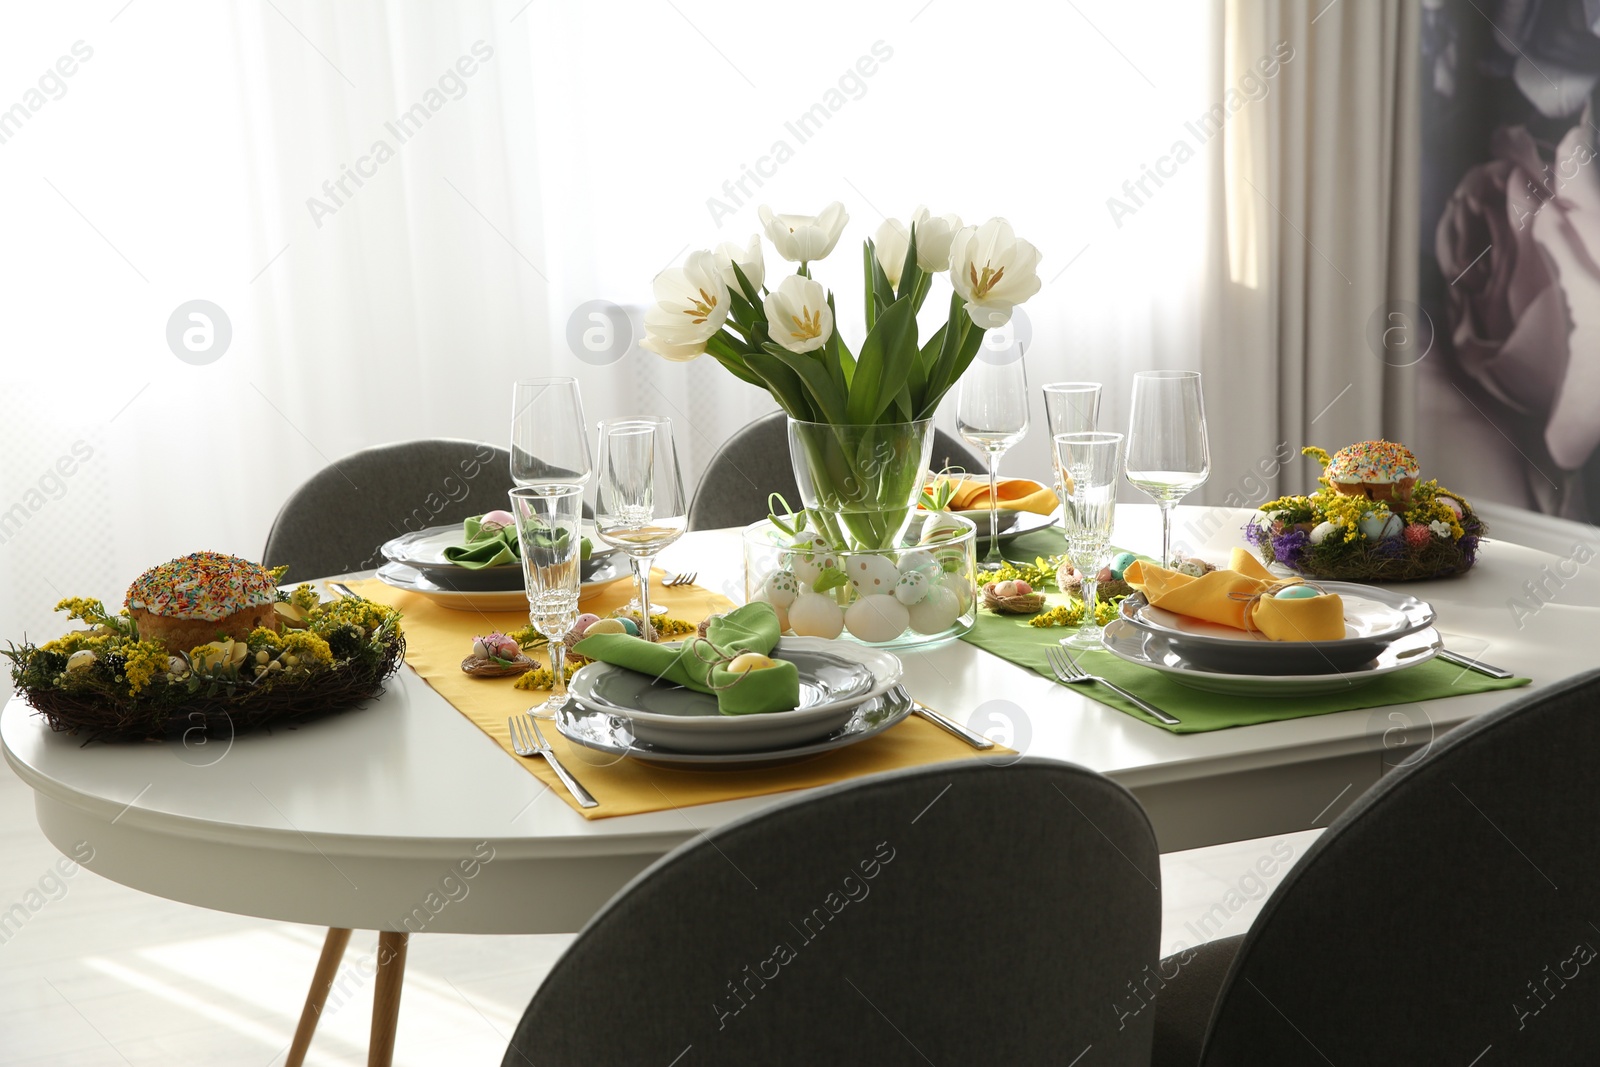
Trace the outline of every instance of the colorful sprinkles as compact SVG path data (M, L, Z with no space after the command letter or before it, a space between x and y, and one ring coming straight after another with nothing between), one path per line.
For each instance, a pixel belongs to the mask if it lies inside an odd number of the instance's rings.
M212 552L199 552L162 564L147 571L130 586L126 596L126 610L143 609L159 617L215 621L246 608L269 604L277 599L276 583L271 572L259 565L234 556Z
M1388 484L1419 476L1419 466L1414 454L1402 445L1384 440L1357 443L1339 450L1334 456L1325 474L1331 481L1344 484Z

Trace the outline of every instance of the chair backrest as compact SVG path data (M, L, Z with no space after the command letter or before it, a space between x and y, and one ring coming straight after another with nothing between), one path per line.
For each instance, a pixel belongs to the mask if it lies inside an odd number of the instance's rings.
M587 926L535 993L503 1061L503 1065L693 1064L976 1064L1067 1063L1093 1045L1092 1064L1148 1064L1153 1012L1119 1013L1115 1001L1156 957L1160 920L1159 861L1149 820L1128 792L1103 776L1070 764L1026 757L1014 764L973 759L874 776L817 791L699 837L659 860L620 892Z
M378 550L384 542L410 531L459 522L471 515L507 507L511 481L509 451L485 443L448 439L425 439L369 448L344 457L315 474L292 493L273 522L262 557L265 566L289 565L286 581L301 580L376 567L384 562Z
M781 410L758 418L737 431L719 447L702 474L688 511L688 530L700 530L742 526L763 519L769 514L768 500L771 493L778 492L795 508L802 507L799 491L790 461L786 415ZM935 471L955 465L973 473L986 470L976 456L943 430L936 430L931 466Z
M1600 989L1600 786L1593 763L1600 752L1600 670L1547 686L1451 732L1415 763L1390 774L1335 821L1277 889L1244 939L1217 998L1201 1062L1213 1065L1364 1063L1542 1064L1594 1062L1600 1045L1595 1022Z

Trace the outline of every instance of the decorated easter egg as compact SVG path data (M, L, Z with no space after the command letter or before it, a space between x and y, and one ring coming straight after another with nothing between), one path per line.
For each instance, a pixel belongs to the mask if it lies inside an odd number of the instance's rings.
M984 588L992 591L995 596L1005 598L1030 595L1033 590L1030 584L1022 580L1005 580L996 583L992 583Z
M1319 591L1309 585L1301 584L1295 584L1279 590L1275 595L1275 599L1305 599L1314 598L1320 595Z
M843 568L856 592L863 597L879 594L892 594L899 576L896 567L884 556L866 553L849 556L843 563Z
M1459 520L1464 515L1464 509L1460 502L1450 496L1440 495L1435 498L1437 502L1443 504L1451 510L1455 517Z
M639 636L640 630L639 626L633 619L624 617L614 620L621 624L625 632L632 636Z
M493 510L483 514L480 519L480 528L495 527L504 528L513 526L515 521L514 516L507 510Z
M943 632L955 623L962 612L961 606L955 594L948 587L937 585L930 589L926 597L908 610L911 628L921 634L934 634Z
M89 668L95 663L98 657L93 650L85 649L79 649L68 657L65 669L70 672Z
M931 514L922 527L919 543L926 545L935 542L948 540L961 532L963 526L959 518L947 512L936 512Z
M1364 513L1359 521L1359 529L1363 536L1372 541L1391 539L1401 536L1404 525L1400 517L1388 512L1379 513L1374 511L1369 511Z
M793 572L786 570L778 570L769 575L764 586L765 599L776 607L786 608L792 605L800 591L799 580Z
M920 550L912 550L903 554L898 562L897 569L901 575L912 572L921 572L931 577L939 572L939 565L929 552Z
M956 573L947 573L942 578L939 583L957 598L959 612L965 612L971 604L975 595L973 584L964 574Z
M815 583L824 570L838 566L838 557L815 533L803 533L796 538L796 551L786 555L784 562L787 569L793 573L802 585L809 586Z
M844 614L845 625L852 635L865 642L876 643L888 642L900 636L910 626L909 611L894 596L880 593L864 596L849 607Z
M1177 569L1179 573L1192 577L1198 578L1207 573L1204 562L1197 559L1185 559L1179 565Z
M1116 579L1123 578L1125 571L1136 559L1133 552L1121 552L1111 559L1110 568L1112 577Z
M1314 545L1320 545L1338 529L1332 522L1324 521L1315 526L1309 533L1309 542Z
M579 634L584 634L593 623L599 621L599 616L592 613L585 612L577 616L572 627L572 632Z
M589 625L585 632L585 637L607 634L614 634L627 633L628 631L622 620L613 618L598 620Z
M909 607L924 599L931 585L928 575L922 571L912 570L900 574L895 586L893 594L900 603Z
M729 672L738 673L743 673L753 670L759 670L769 668L776 665L775 661L766 655L756 652L745 652L735 657L728 663L726 668Z
M844 626L844 612L830 595L816 593L802 593L788 609L789 626L797 636L810 636L830 639L838 637Z

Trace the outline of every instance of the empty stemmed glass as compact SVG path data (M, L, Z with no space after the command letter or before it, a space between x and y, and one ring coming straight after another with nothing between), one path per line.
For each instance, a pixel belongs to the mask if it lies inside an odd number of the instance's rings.
M652 558L682 535L687 525L684 493L669 418L642 416L601 422L599 427L596 527L600 539L628 554L634 575L640 607L642 636L651 639L649 581Z
M1171 513L1178 500L1205 482L1209 472L1209 456L1200 373L1186 371L1146 371L1135 374L1127 445L1126 476L1129 482L1157 501L1162 515L1162 565L1168 567L1175 565L1171 552Z
M1048 429L1052 439L1059 434L1092 432L1096 430L1101 393L1101 384L1094 382L1055 382L1042 386ZM1066 490L1058 476L1055 486L1056 495L1061 498Z
M1090 432L1060 434L1053 437L1057 474L1070 489L1064 495L1062 524L1069 558L1080 575L1084 617L1075 635L1061 640L1062 646L1089 649L1103 648L1102 629L1096 617L1098 573L1106 561L1113 531L1123 435L1115 433Z
M990 504L989 545L985 559L977 566L984 571L996 571L1003 565L999 535L998 465L1003 454L1025 436L1029 425L1028 400L1024 359L1020 351L1016 356L993 362L980 358L972 363L961 379L957 415L958 431L965 440L981 450L989 470Z
M565 638L577 619L581 579L582 491L581 486L554 484L513 488L508 494L516 524L532 626L549 640L552 697L530 713L553 718L567 701L564 673Z
M544 377L515 381L511 434L511 477L515 485L585 485L591 477L592 464L578 381L571 377Z

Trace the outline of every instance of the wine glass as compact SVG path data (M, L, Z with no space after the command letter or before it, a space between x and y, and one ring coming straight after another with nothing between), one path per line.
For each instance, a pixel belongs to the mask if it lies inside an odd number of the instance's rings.
M511 437L511 477L515 485L586 485L592 473L591 456L578 382L573 377L546 377L519 380L514 385Z
M578 485L549 484L536 486L520 486L509 491L512 513L516 522L531 624L549 640L552 697L529 713L552 719L568 700L564 675L565 638L577 619L581 581L582 487Z
M650 622L649 585L651 563L656 554L682 536L687 524L685 498L669 418L638 416L599 423L598 465L599 479L595 524L600 539L628 554L637 586L642 635L653 640Z
M1169 568L1175 564L1171 554L1171 513L1178 500L1205 482L1209 472L1209 456L1200 373L1187 371L1146 371L1135 374L1126 456L1126 477L1130 483L1157 501L1162 513L1162 565Z
M1101 392L1101 384L1094 382L1055 382L1042 386L1048 429L1052 439L1058 434L1096 431ZM1055 490L1058 497L1064 497L1066 491L1058 465Z
M1064 497L1062 523L1069 558L1080 575L1084 617L1075 635L1061 640L1062 645L1073 648L1093 649L1103 647L1102 629L1096 617L1098 573L1107 560L1114 523L1117 487L1121 464L1122 434L1098 432L1063 433L1053 436L1056 464L1070 490Z
M961 379L957 416L958 432L966 441L982 451L989 470L990 514L988 552L978 568L983 571L996 571L1003 565L999 536L998 466L1002 455L1025 436L1029 422L1026 376L1023 355L997 363L981 359L973 362Z

